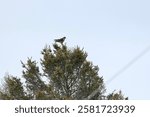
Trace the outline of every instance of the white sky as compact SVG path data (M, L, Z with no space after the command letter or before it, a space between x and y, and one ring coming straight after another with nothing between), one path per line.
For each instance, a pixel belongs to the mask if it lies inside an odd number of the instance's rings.
M54 38L59 38L64 36L68 37L66 41L68 46L73 47L77 46L84 47L84 50L88 52L88 60L92 61L94 65L98 65L100 69L99 74L103 76L105 81L109 80L116 73L125 66L129 62L140 53L148 46L150 45L150 14L149 16L150 8L150 0L0 0L0 51L1 55L0 60L0 78L2 79L7 72L15 76L21 76L22 67L21 66L20 60L25 61L27 60L27 57L32 57L39 62L41 57L40 52L45 45L46 44L52 44ZM150 99L150 93L148 93L150 88L150 60L150 50L131 66L117 77L113 81L106 85L108 92L112 91L115 89L119 90L121 89L125 95L129 97L129 99Z

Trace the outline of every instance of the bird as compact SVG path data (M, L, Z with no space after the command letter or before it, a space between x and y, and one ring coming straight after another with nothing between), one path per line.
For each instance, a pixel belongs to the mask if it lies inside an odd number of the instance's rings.
M63 44L64 40L65 42L66 37L63 37L59 39L55 39L55 42L59 42L59 43Z

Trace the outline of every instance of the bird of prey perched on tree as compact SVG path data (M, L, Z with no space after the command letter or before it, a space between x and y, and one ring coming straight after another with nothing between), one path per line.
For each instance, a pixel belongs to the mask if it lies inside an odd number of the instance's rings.
M63 44L64 40L65 42L66 37L63 37L59 39L55 39L55 42L59 42L59 43Z

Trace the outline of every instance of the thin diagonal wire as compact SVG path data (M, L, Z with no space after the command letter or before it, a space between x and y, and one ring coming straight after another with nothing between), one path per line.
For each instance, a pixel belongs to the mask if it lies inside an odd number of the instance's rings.
M114 80L121 74L125 71L137 61L143 56L150 51L150 45L145 49L143 51L130 61L129 62L128 64L127 64L115 74L107 81L106 80L106 85L110 83ZM100 86L94 91L86 98L84 99L89 100L90 99L98 93L101 87Z
M117 72L107 81L106 80L106 84L108 84L112 82L114 80L121 74L124 72L136 62L147 53L150 51L150 45L139 54L130 61L122 68Z

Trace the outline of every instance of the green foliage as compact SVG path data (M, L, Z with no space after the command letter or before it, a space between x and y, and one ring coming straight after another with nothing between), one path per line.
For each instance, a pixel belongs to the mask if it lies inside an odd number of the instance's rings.
M54 51L51 50L50 47L45 47L42 52L43 58L41 59L41 63L44 74L48 79L49 84L53 89L54 94L56 93L58 97L55 98L60 99L83 99L85 98L94 90L100 85L102 85L103 89L99 92L104 92L105 88L104 90L103 80L102 78L98 76L98 67L93 65L92 63L86 60L88 54L78 47L71 50L72 49L68 49L66 45L63 45L59 46L59 45L55 43L53 46L54 46ZM94 98L98 98L98 96Z
M37 65L36 61L31 61L33 60L28 58L27 62L25 65L22 61L21 64L22 62L22 67L26 70L23 70L23 77L25 80L26 88L28 92L29 95L33 97L34 97L34 94L35 96L37 92L42 91L46 89L46 85L45 84L41 79L42 76L40 72L39 71L39 67L37 67Z
M42 100L61 99L72 99L79 100L85 99L94 91L98 88L99 88L98 92L89 99L103 99L105 91L106 91L104 84L103 78L98 75L99 70L98 66L94 66L92 62L88 61L87 58L88 54L82 49L79 47L73 48L71 49L66 46L66 44L60 43L55 43L53 44L53 48L52 50L50 46L45 46L43 50L41 52L42 56L40 64L42 66L38 66L36 61L31 58L28 58L27 62L25 63L21 61L23 69L22 74L22 78L25 82L24 81L24 86L23 84L19 78L11 76L9 76L5 79L5 83L3 88L1 88L0 93L0 99L38 99ZM125 99L121 93L117 93L115 94L114 93L107 95L105 99Z
M110 93L107 97L108 100L128 100L128 97L124 97L121 91L120 91L116 93L114 92Z
M24 90L23 85L20 80L19 78L11 76L7 76L6 78L5 76L5 84L3 88L3 91L1 88L0 95L1 99L7 99L14 100L27 99L26 95L25 97L26 94Z

